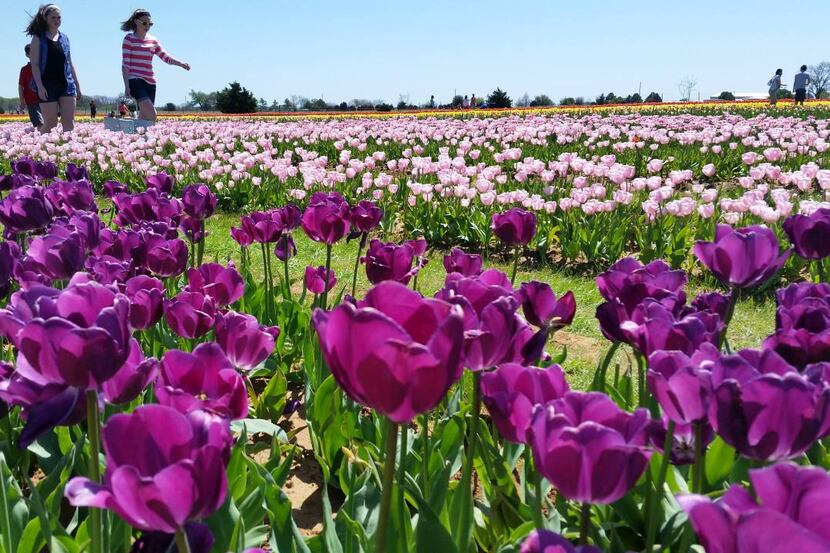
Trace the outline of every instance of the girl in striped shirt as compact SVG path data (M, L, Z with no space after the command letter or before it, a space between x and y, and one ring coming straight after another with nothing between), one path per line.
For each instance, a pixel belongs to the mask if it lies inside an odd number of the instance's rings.
M121 30L127 32L122 45L122 71L125 88L125 96L134 98L138 105L140 119L152 121L156 120L156 112L154 106L156 91L156 83L152 67L152 59L155 54L166 63L172 65L176 65L190 71L189 65L169 55L154 36L150 35L149 31L153 24L149 11L137 8L121 26Z

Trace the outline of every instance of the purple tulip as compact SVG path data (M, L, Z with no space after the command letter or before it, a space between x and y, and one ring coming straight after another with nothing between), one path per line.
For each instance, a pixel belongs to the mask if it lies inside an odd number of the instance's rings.
M350 229L350 210L349 206L338 193L327 195L315 193L303 214L301 225L306 234L314 241L332 245L348 234Z
M127 185L123 183L113 180L107 180L102 185L104 196L111 199L117 195L123 193L127 193L129 189Z
M536 233L537 219L535 214L524 210L520 208L512 208L505 212L493 214L491 221L491 229L500 241L507 245L512 247L523 246L527 244L532 240Z
M242 370L252 370L262 363L274 352L275 342L281 330L277 327L266 327L259 324L256 318L251 315L232 312L217 315L215 326L216 341L220 346L233 365Z
M149 532L145 531L133 544L129 553L167 553L175 550L174 542L175 538L175 534L160 532ZM214 537L207 524L191 522L186 524L184 529L190 552L191 553L210 553L212 547L214 542Z
M421 266L412 266L416 256L416 252L412 245L406 243L399 245L392 243L386 243L373 239L370 243L365 256L360 259L366 266L367 279L374 284L384 281L390 280L406 284L419 270Z
M671 448L669 454L669 461L675 466L694 464L695 456L696 428L694 424L675 424ZM662 455L668 430L668 418L664 415L661 420L651 420L650 444ZM701 427L703 439L702 451L706 450L707 446L712 442L715 436L714 432L710 425L704 423Z
M114 375L127 359L130 339L128 324L129 300L124 296L95 282L78 283L73 279L68 287L52 298L43 294L39 299L38 317L25 322L15 338L20 352L28 363L25 370L19 363L17 370L25 377L36 382L62 384L76 387L83 390L94 389Z
M16 371L10 364L0 364L0 372L4 373L0 381L0 403L21 407L21 416L27 422L18 438L18 449L24 450L39 437L57 426L70 426L83 421L86 416L86 408L85 393L77 388L63 384L43 383L41 379L30 380L22 374L32 374L33 371L24 357L18 357Z
M192 243L197 243L203 241L206 235L204 221L195 219L191 217L183 217L179 225L179 228L188 240Z
M176 198L168 198L153 188L137 194L117 194L112 201L119 211L115 221L122 226L138 224L144 221L160 221L177 227L183 211L181 201Z
M527 367L514 363L501 364L493 371L482 373L480 382L483 402L499 432L506 440L516 443L526 443L534 408L539 405L561 398L569 389L563 370L557 364L546 368Z
M262 243L269 243L276 242L283 233L285 227L283 222L277 211L270 211L268 212L253 212L241 218L241 228L251 238L253 242Z
M285 232L291 232L297 229L301 224L303 214L299 207L292 203L288 203L277 210L280 218L284 226Z
M53 216L53 209L46 197L44 189L38 186L22 186L13 190L0 201L0 221L5 225L6 229L16 233L41 229L49 223Z
M83 268L86 255L82 238L78 233L72 233L67 236L61 236L54 234L50 234L34 237L30 243L27 254L37 265L43 275L52 280L60 280L67 279Z
M87 169L82 166L78 166L73 163L69 163L66 168L65 173L66 179L69 181L77 181L84 180L89 181L90 177Z
M160 404L170 406L185 414L195 410L206 410L234 420L246 418L248 411L248 401L245 383L216 342L201 343L190 353L177 350L167 351L161 359L160 368L160 376L156 383L155 394Z
M36 171L38 162L31 158L27 157L22 157L17 160L10 163L13 173L17 175L27 175L36 178L40 178ZM55 174L57 174L56 170Z
M729 225L717 225L714 242L697 241L694 247L694 252L697 257L713 274L724 285L735 288L754 288L763 284L775 275L782 267L792 252L787 250L779 256L779 244L774 232L763 226L750 226L734 230Z
M83 477L75 477L66 485L65 494L72 506L92 507L112 510L131 525L145 531L177 532L188 522L209 516L224 503L227 492L225 465L232 439L227 421L201 412L184 415L173 409L162 405L142 405L131 414L118 414L111 417L103 429L102 436L107 465L102 486Z
M484 370L500 364L514 362L525 362L537 359L541 356L541 352L531 352L535 357L530 358L522 348L533 334L532 330L516 313L517 303L513 297L502 297L488 304L477 317L474 313L468 316L474 320L472 328L465 328L465 345L464 352L465 366L474 371ZM465 310L464 301L457 304Z
M461 274L466 277L475 276L481 274L482 264L482 257L478 254L467 254L461 248L453 247L450 254L444 256L443 265L447 273L451 273L456 272Z
M20 248L16 243L8 241L0 241L0 298L5 298L9 291L10 287L10 280L14 273L14 271L20 252Z
M244 293L244 280L231 262L227 267L217 263L206 263L196 268L190 269L187 274L188 282L186 290L198 292L213 298L217 307L224 307L238 301Z
M601 553L600 549L594 546L587 545L573 546L570 542L560 535L554 532L542 529L536 529L525 540L521 545L520 553Z
M306 289L315 294L322 294L336 287L337 279L333 270L327 270L325 266L314 267L308 265L305 270L305 276L304 280Z
M54 210L69 215L77 211L98 211L94 201L94 192L92 188L92 184L87 180L79 180L77 181L56 181L45 190L46 194L53 206Z
M802 282L777 290L776 332L764 341L764 348L773 349L789 363L801 369L813 363L830 361L830 285L825 283L817 284Z
M206 219L213 215L215 211L217 202L217 196L212 192L206 184L193 184L185 187L182 193L182 201L184 212L192 218L201 221Z
M174 239L170 240L156 240L148 250L147 253L146 266L149 271L162 278L167 278L179 275L184 271L188 263L189 251L186 242L180 239Z
M723 329L723 323L717 315L704 312L691 312L679 318L662 303L652 299L646 299L632 311L631 319L621 323L620 328L627 342L647 357L657 350L676 350L691 355L705 343L719 345L719 339Z
M517 299L521 302L524 315L527 321L535 327L557 329L572 324L576 309L576 304L573 293L569 291L559 299L548 284L536 281L523 283L517 294Z
M699 294L691 303L691 307L694 311L711 313L717 315L722 321L726 321L731 300L730 296L715 292Z
M156 324L161 318L163 314L164 286L160 280L144 275L138 275L126 281L125 295L130 299L129 319L131 327L135 329L144 330Z
M289 234L284 234L277 240L274 252L275 255L279 260L284 262L297 254L297 249L292 236Z
M48 318L55 315L57 311L54 300L60 295L61 291L48 286L40 285L35 285L27 289L22 289L12 294L9 303L0 312L0 335L17 348L20 348L19 333L28 322L35 318Z
M247 232L241 228L235 227L231 227L230 232L232 237L240 246L245 247L249 246L253 243L253 239L251 235Z
M145 183L148 189L154 189L161 193L169 195L172 193L174 184L173 177L165 172L161 172L145 178Z
M385 415L396 423L407 424L418 414L428 412L438 404L462 373L463 322L459 310L443 301L425 298L400 283L386 281L374 286L357 306L345 302L329 312L318 309L314 311L313 320L325 360L336 381L350 398Z
M657 350L649 356L647 378L648 386L666 416L678 425L700 423L706 420L712 394L711 383L711 369L713 364L719 357L718 348L706 342L690 356L682 351L673 351Z
M830 477L825 469L817 467L800 467L790 463L780 463L770 467L749 471L755 495L742 486L734 485L718 500L698 495L680 495L677 500L688 515L694 529L706 551L716 553L748 553L766 551L789 551L803 553L822 553L830 551L830 527L826 524L830 513L827 499L830 494Z
M103 383L102 388L104 399L111 404L124 404L135 400L147 386L155 379L158 372L159 362L154 358L145 359L140 346L136 340L132 339L130 343L130 351L127 360L113 377Z
M379 224L383 216L383 210L372 201L363 200L351 209L350 216L351 224L358 233L368 233L375 229Z
M165 319L172 330L178 335L185 338L196 338L205 334L213 328L216 309L214 300L210 297L197 292L182 291L171 300L165 300L164 305Z
M458 273L451 273L446 276L444 287L436 293L436 298L456 303L456 298L462 297L470 308L465 307L465 319L469 320L470 315L479 315L487 305L504 296L514 297L514 292L510 280L504 273L495 269L489 269L474 277L465 277ZM470 327L465 324L465 329Z
M601 295L606 301L597 308L596 316L599 321L602 332L610 341L623 342L628 339L619 326L626 320L630 320L635 308L648 298L659 301L673 312L685 303L686 298L683 288L687 279L685 272L671 269L664 261L657 260L645 265L632 258L628 257L617 262L597 277L596 282Z
M638 409L631 414L621 410L605 394L597 393L568 392L563 397L537 409L528 435L537 468L557 489L567 499L594 504L610 504L620 499L633 487L648 465L650 452L647 448L649 419L646 409Z
M822 208L809 215L796 214L791 216L784 221L783 228L790 240L797 254L804 259L817 260L830 256L830 242L827 238L830 234L830 209Z
M133 267L127 262L122 261L107 255L99 257L88 257L84 265L84 269L92 276L93 280L102 284L108 285L125 282L133 271Z
M743 350L737 354L721 356L713 365L711 376L713 395L709 410L709 419L716 432L739 452L752 459L773 461L797 456L811 447L814 442L830 433L830 387L827 383L830 372L830 364L823 363L809 366L802 374L772 350Z

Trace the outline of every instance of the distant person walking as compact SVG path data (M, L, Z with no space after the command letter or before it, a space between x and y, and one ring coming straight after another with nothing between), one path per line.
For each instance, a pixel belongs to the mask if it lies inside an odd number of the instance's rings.
M128 33L124 38L122 45L122 71L126 96L134 98L138 104L139 118L144 120L155 121L157 115L154 106L156 94L156 82L152 67L153 55L157 56L167 64L179 66L189 71L190 65L178 60L167 53L157 39L148 33L153 24L150 12L143 9L137 9L121 25L121 30Z
M431 95L428 106L430 109L434 109L435 108L435 104L434 95Z
M770 105L774 107L777 103L778 96L778 92L781 88L781 81L783 70L780 68L776 70L776 71L772 78L768 81Z
M89 105L90 117L91 119L95 119L97 114L97 105L95 100L94 99L90 101Z
M32 125L38 130L43 124L43 117L40 109L38 93L30 87L33 80L33 75L31 62L29 62L21 68L19 76L19 84L18 88L20 103L20 112L24 114L24 109L28 112ZM30 53L31 44L26 44L24 50L28 59Z
M799 73L795 75L793 88L795 95L794 105L799 105L803 106L807 93L807 88L812 82L807 70L807 65L801 65Z
M470 101L468 96L466 95L465 95L462 101L462 108L465 109L469 109L470 107Z
M473 93L471 97L470 106L473 110L474 109L477 107L477 100L475 94Z
M61 11L56 4L45 4L40 6L36 14L31 20L25 31L32 39L30 46L30 58L34 84L39 100L44 122L40 129L44 133L51 131L57 124L59 106L63 131L71 131L74 127L74 120L76 108L76 97L82 97L75 68L72 62L69 38L58 30L61 24Z

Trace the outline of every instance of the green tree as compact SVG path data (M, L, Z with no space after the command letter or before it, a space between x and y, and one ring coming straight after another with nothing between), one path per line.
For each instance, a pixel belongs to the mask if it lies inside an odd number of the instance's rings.
M488 107L499 108L508 108L512 106L512 101L510 97L503 91L499 88L497 88L489 95L487 99L487 103Z
M534 99L530 102L530 106L536 107L537 106L552 106L553 102L551 98L545 94L541 94L534 97Z
M459 95L455 95L452 100L451 103L451 107L456 108L461 107L463 104L463 96Z
M207 93L199 91L191 90L189 94L190 99L187 103L187 107L204 111L209 111L217 109L216 101L218 93L214 92Z
M778 90L777 94L777 98L780 99L789 99L793 98L793 94L790 90L782 88Z
M659 94L655 92L652 92L646 97L645 102L650 103L660 103L662 102L662 98Z
M216 107L223 113L254 113L257 109L257 101L253 93L241 86L238 82L235 81L230 83L228 87L217 93L216 102Z
M733 93L728 91L723 91L719 94L718 99L728 101L734 101L735 97Z
M168 112L172 112L176 111L177 108L175 104L171 102L169 102L165 104L164 110Z
M575 105L577 103L576 102L575 98L571 97L565 97L560 100L560 105L565 106L571 105Z

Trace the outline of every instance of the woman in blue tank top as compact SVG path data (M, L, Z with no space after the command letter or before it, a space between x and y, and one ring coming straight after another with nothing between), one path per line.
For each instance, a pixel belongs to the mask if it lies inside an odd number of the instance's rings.
M64 131L71 131L74 127L74 119L76 108L76 101L81 95L76 72L71 57L69 38L58 30L61 24L61 11L56 4L45 4L40 7L26 29L26 33L31 36L30 55L33 77L32 88L37 91L44 120L41 132L49 132L57 125L58 107L60 107L61 123Z

